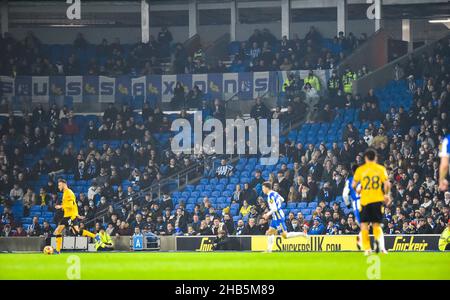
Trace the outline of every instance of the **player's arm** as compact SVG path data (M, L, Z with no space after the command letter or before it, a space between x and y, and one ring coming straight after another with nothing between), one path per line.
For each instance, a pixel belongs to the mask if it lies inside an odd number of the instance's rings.
M449 171L449 156L444 156L446 157L441 157L441 159L439 169L439 187L441 191L446 191L448 188L448 182L446 178L447 175Z
M273 197L273 205L270 205L269 203L269 210L265 215L265 217L266 219L273 215L277 210L277 205L276 203L279 198L281 198L281 196L277 195L278 196ZM269 198L268 200L270 200ZM270 201L269 202L270 204Z
M344 189L343 190L342 195L344 202L348 208L350 206L349 193L350 191L349 186L349 182L348 179L345 183Z
M446 191L448 188L448 182L446 178L448 173L449 173L449 141L447 136L443 141L441 145L441 148L439 154L440 159L439 174L439 189L442 191Z
M269 208L270 208L268 212L264 215L267 220L270 216L276 212L276 210L274 206L269 206Z
M382 177L383 187L385 206L390 206L392 200L391 199L390 190L391 192L391 183L390 183L386 169L383 169L383 179Z
M360 176L361 178L360 172L360 168L357 168L357 169L353 177L352 186L352 188L356 191L358 183L359 183L361 179Z

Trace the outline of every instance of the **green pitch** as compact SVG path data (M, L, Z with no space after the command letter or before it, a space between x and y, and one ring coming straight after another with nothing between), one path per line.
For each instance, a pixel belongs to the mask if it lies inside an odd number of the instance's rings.
M450 253L440 253L436 252L424 253L390 253L386 255L374 255L368 259L361 253L350 252L334 253L261 253L242 252L220 253L190 252L149 252L145 253L64 253L60 255L46 255L38 253L22 254L0 254L0 279L68 279L67 274L73 271L79 261L79 269L80 279L240 279L368 279L368 273L381 279L450 279Z

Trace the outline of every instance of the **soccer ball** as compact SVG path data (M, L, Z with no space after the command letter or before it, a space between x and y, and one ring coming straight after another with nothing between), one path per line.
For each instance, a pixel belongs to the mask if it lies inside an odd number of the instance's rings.
M43 250L43 253L47 255L49 255L53 254L53 247L49 246L45 246Z

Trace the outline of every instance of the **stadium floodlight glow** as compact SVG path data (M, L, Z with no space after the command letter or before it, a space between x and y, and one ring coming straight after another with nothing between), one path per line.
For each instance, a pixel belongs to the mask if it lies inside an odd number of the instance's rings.
M450 22L450 18L446 18L448 19L442 19L430 20L427 22L432 23L446 23Z

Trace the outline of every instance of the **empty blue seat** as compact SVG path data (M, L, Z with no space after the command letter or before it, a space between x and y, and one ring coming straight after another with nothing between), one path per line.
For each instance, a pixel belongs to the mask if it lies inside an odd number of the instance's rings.
M222 192L222 196L227 197L231 197L232 196L232 192L228 190L226 190Z
M318 204L317 202L313 201L312 203L311 201L308 205L309 208L316 208Z
M304 215L309 215L311 211L310 209L301 209L301 213Z

